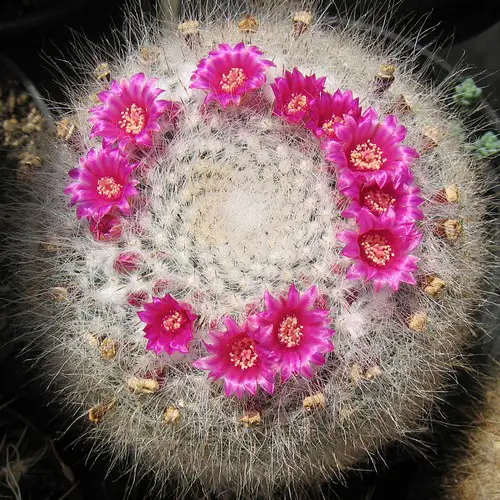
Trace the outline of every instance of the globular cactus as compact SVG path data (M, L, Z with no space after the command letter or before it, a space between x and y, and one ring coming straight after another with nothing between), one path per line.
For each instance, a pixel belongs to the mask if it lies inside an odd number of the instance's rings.
M386 443L418 439L467 343L488 265L487 179L483 167L465 147L464 131L443 86L431 89L416 66L416 53L407 54L397 43L388 48L358 27L331 24L312 10L293 10L286 4L230 12L215 9L206 17L191 15L175 31L134 24L134 40L103 62L102 55L88 53L88 78L69 88L70 107L57 128L59 139L48 143L42 171L30 186L31 202L20 204L13 220L21 231L10 251L22 257L16 273L28 298L27 332L70 415L84 422L83 429L98 450L111 451L115 459L130 458L132 467L153 474L159 487L170 477L178 479L180 496L196 483L206 491L233 491L240 495L271 494L276 487L311 488L368 460Z

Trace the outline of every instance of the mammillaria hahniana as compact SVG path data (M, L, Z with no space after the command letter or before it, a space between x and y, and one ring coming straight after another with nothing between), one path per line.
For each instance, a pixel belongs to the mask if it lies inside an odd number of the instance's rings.
M207 491L228 489L240 493L269 493L280 486L316 485L355 466L390 441L404 441L421 430L467 340L488 261L484 168L464 148L462 127L445 103L444 88L427 88L413 58L396 45L384 50L359 29L313 22L314 14L294 11L285 6L251 10L255 23L239 14L215 10L211 17L183 22L176 30L134 25L138 45L125 39L126 49L109 55L111 82L90 77L69 89L70 103L65 121L75 125L73 134L47 148L43 168L30 191L30 201L19 205L14 220L23 229L12 248L26 258L18 271L31 311L25 334L35 340L47 373L60 388L60 397L78 419L90 415L83 427L98 448L109 450L145 471L152 471L161 487L167 477L176 477L186 492L196 480ZM395 61L395 68L377 76L386 61ZM90 53L94 66L103 61Z

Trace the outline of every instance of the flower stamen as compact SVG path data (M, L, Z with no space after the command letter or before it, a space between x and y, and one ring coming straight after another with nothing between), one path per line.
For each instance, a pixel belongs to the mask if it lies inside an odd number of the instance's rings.
M232 67L228 73L223 74L219 84L222 91L228 93L232 93L241 88L244 84L247 78L242 68Z
M303 335L303 326L299 324L297 317L293 315L289 316L286 316L281 322L278 329L278 337L279 341L287 347L294 347L298 345Z
M177 310L172 310L167 312L167 313L163 318L162 322L162 326L167 332L174 333L187 323L187 319L184 314Z
M386 237L379 233L371 231L362 235L360 238L360 245L362 253L366 260L372 265L378 267L385 267L395 255L392 247Z
M338 116L334 116L329 120L325 121L322 125L322 129L325 134L331 137L335 137L335 133L334 128L335 124L339 123L343 124L344 122L343 118Z
M362 201L365 206L374 214L379 216L384 213L395 204L396 199L389 194L379 190L372 189L366 192L362 197Z
M111 177L101 177L97 182L97 193L102 196L108 199L114 199L118 198L121 194L123 186L117 182L116 182L115 178Z
M294 115L303 111L308 108L309 105L307 97L303 94L292 94L290 99L286 106L286 113L289 115Z
M229 355L230 359L234 366L242 370L246 370L252 367L257 363L259 356L256 351L253 341L248 337L239 337L232 343Z
M359 144L350 152L350 161L352 169L358 171L379 171L387 160L384 156L381 148L368 139L365 143Z
M120 113L122 118L118 123L120 128L124 129L126 133L136 135L140 133L144 129L146 122L146 113L144 109L136 104L133 104Z

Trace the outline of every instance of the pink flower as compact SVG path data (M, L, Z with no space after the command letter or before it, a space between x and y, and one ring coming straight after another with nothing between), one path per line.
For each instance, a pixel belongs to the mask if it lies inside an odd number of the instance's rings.
M261 88L266 81L265 71L271 66L275 66L273 62L260 58L264 54L257 46L247 46L243 43L239 43L233 47L228 44L220 44L217 49L209 52L208 56L200 61L196 70L191 77L191 88L204 90L208 93L204 100L205 104L218 100L224 108L231 104L239 105L242 97L249 92Z
M334 349L331 339L335 332L329 326L331 322L328 310L314 309L314 303L318 294L317 289L314 285L301 296L293 284L291 284L287 297L274 298L267 290L264 297L266 310L258 314L254 321L261 329L260 339L263 346L271 355L281 373L282 382L288 380L293 373L298 373L307 378L312 378L313 374L311 364L322 365L326 362L324 355Z
M91 218L90 223L90 229L96 241L117 241L121 236L123 231L121 220L115 215L108 213L99 219Z
M398 124L396 116L389 115L383 122L379 121L378 114L371 108L359 121L348 115L344 117L345 124L336 126L335 131L337 138L324 142L324 148L327 154L326 159L336 164L344 186L357 182L376 182L380 187L384 184L387 178L399 178L402 183L411 184L412 176L409 166L413 159L418 157L418 153L412 148L400 145L406 136L406 128Z
M240 326L230 317L225 317L226 332L211 330L209 334L212 343L204 342L209 354L193 363L196 368L210 371L209 376L216 380L224 379L225 394L229 397L234 393L241 399L245 392L255 395L259 385L271 395L274 391L274 375L268 355L261 347L259 343L261 333L258 327L252 327L250 320Z
M333 95L327 92L322 92L319 98L315 99L310 114L310 121L306 124L318 138L327 139L331 139L336 137L335 128L338 124L344 124L344 115L352 116L356 121L360 118L362 110L359 104L359 98L354 99L352 91L343 92L338 89Z
M304 76L297 68L293 68L293 72L285 71L284 77L278 77L271 86L275 96L274 114L280 116L287 121L291 123L298 123L308 118L313 106L313 101L319 98L320 94L324 89L326 77L316 78L316 75Z
M338 235L338 239L347 244L341 254L355 260L346 275L347 279L356 280L360 279L373 281L375 290L379 291L383 287L389 285L395 292L398 288L400 282L415 284L415 279L411 273L417 269L418 258L409 254L420 245L422 235L411 225L399 225L394 217L377 218L372 214L361 213L358 222L359 227L358 232L352 231L346 231Z
M89 110L92 115L89 121L93 124L90 136L92 138L98 136L103 137L105 146L117 142L121 148L129 144L146 147L153 146L153 133L162 131L162 127L170 125L174 121L179 109L179 105L169 100L158 100L157 98L164 90L156 87L158 79L147 79L143 73L137 73L129 79L123 78L120 82L112 81L110 90L101 92L97 95L103 104Z
M86 157L80 158L80 168L70 169L69 176L76 180L63 191L71 196L71 205L77 205L77 218L85 217L99 220L115 208L128 215L131 213L129 202L130 198L139 193L135 187L139 182L130 176L136 165L130 164L126 158L122 156L118 150L103 149L98 152L91 148Z
M347 208L343 211L342 216L348 218L359 218L362 213L370 213L377 217L381 217L390 216L396 219L398 224L412 223L419 219L423 219L423 213L419 206L425 201L420 196L420 189L415 186L407 186L406 184L395 182L393 178L389 178L380 186L375 182L366 183L360 182L347 185L343 191L343 193L351 198L351 202ZM339 181L339 189L341 188Z
M197 317L193 312L189 304L177 301L169 294L161 298L153 297L153 302L144 304L144 310L137 313L139 317L146 325L143 330L147 333L145 336L148 340L147 349L152 350L159 354L163 351L169 354L173 354L176 350L182 353L187 353L189 349L188 345L193 336L194 324Z

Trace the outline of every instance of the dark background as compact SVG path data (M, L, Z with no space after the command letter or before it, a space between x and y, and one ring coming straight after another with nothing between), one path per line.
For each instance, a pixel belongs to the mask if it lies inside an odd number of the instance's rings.
M43 395L45 388L20 360L13 355L0 364L0 410L3 403L10 400L8 418L13 420L26 419L26 427L33 431L31 439L51 444L50 458L37 465L25 484L22 497L43 500L64 498L71 499L123 499L126 493L131 500L145 498L146 485L130 491L128 475L113 471L107 478L108 464L105 458L97 459L92 468L86 460L88 450L85 444L71 445L78 436L78 431L61 434L64 424L56 406L48 405ZM88 39L98 42L103 37L109 38L113 29L119 29L123 20L123 0L0 0L0 53L15 62L34 83L45 98L57 101L64 98L50 61L58 58L60 67L70 73L71 69L63 60L71 57L71 30L84 33ZM389 8L377 0L349 2L337 2L361 15L368 7L391 13L390 27L408 35L407 25L429 29L422 42L438 49L445 60L453 66L460 61L470 68L480 86L484 86L488 99L495 109L500 109L500 0L404 0ZM379 474L366 474L362 480L358 477L349 478L348 487L337 486L325 489L325 497L346 499L396 499L431 498L436 489L433 477L438 481L446 450L452 447L455 437L451 428L442 428L434 438L428 437L438 452L429 461L413 456L398 448L388 450L388 466L379 465ZM146 11L154 14L157 7L154 0L139 0ZM445 411L458 406L464 395L458 392ZM454 422L470 420L470 414L466 412L454 416ZM463 384L471 388L471 380L464 379ZM339 12L332 7L332 16ZM40 445L31 443L34 450ZM425 485L427 493L420 493Z

